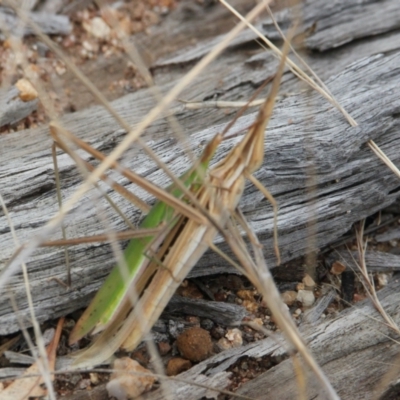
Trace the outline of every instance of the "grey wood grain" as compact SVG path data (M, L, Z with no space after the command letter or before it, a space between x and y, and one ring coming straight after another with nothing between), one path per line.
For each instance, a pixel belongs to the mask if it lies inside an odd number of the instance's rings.
M372 273L374 272L385 273L394 272L400 270L400 256L398 255L388 253L379 251L367 250L365 257L365 261L368 271ZM350 251L340 249L342 250L336 250L327 257L327 261L332 263L335 261L339 261L343 263L349 269L353 270L357 272L358 271L359 255L357 251Z
M58 15L42 12L29 12L27 14L29 18L37 24L44 33L52 35L65 35L70 33L72 29L68 16L62 15ZM4 7L0 7L0 39L3 40L10 35L25 36L34 34L31 28L22 23L11 9Z
M279 206L279 237L283 260L287 261L328 244L348 230L352 223L392 203L398 197L399 181L364 145L368 139L373 138L395 163L399 164L398 115L400 103L398 95L400 57L398 35L391 24L386 33L362 41L360 34L357 41L327 52L309 54L313 67L327 79L328 85L341 103L359 123L359 128L350 128L340 113L319 96L296 89L293 78L286 74L282 91L301 92L283 99L277 106L266 136L265 145L265 162L256 175L277 199ZM50 140L45 127L0 137L0 189L8 207L19 238L23 242L39 232L39 228L57 211L54 176L50 152ZM65 280L66 274L63 251L59 249L38 249L28 262L29 274L37 319L41 321L63 315L86 305L114 263L110 247L105 244L77 246L71 250L73 289L67 290L48 278L53 277ZM248 98L254 87L274 71L276 62L245 40L242 47L233 47L181 96L186 99L205 99L214 95L235 99ZM98 106L66 116L61 119L66 127L100 150L108 152L125 136L112 118ZM230 116L219 110L187 111L180 103L172 107L196 154ZM241 206L264 246L265 254L271 267L275 262L272 247L272 214L270 205L256 189L247 184ZM174 173L181 173L190 163L163 119L159 119L147 131L145 138ZM98 196L94 189L65 221L69 238L100 233L104 229L98 212L106 205L101 202L94 208L93 202ZM144 89L114 101L112 106L134 126L155 103L148 90ZM124 164L162 187L167 180L138 148L131 148L123 159ZM170 88L193 63L185 61L182 65L170 64L153 70L163 92ZM63 197L69 198L81 180L71 160L60 153L59 160L63 185ZM9 301L9 291L2 290L0 305L0 334L6 334L20 329ZM20 271L9 279L9 286L27 326L31 324ZM6 218L0 211L0 268L4 268L14 249ZM230 271L225 262L209 251L190 276ZM133 221L138 221L141 215L117 195L104 188ZM109 228L122 229L124 224L109 211L102 211ZM256 113L252 112L239 119L233 131L237 132L253 123ZM149 202L150 196L125 180L112 176ZM238 138L222 144L215 160L222 158ZM309 224L314 224L317 234L310 239ZM228 250L219 238L221 249ZM371 2L380 8L383 3ZM254 53L250 58L246 49ZM359 29L355 20L354 29Z
M223 326L231 326L240 323L244 317L249 314L243 306L228 303L212 301L208 301L200 299L192 299L179 296L173 296L163 314L163 318L167 318L165 314L187 314L210 319L216 323Z
M398 227L394 227L380 234L378 234L375 236L375 240L379 242L383 242L400 239L400 228Z

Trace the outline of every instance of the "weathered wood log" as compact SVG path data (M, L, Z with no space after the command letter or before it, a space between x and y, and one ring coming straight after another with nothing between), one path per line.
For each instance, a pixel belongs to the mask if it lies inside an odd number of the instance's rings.
M44 33L49 34L54 34L65 35L70 33L72 29L68 16L37 12L29 12L28 17L37 24ZM23 24L11 9L4 7L0 7L0 40L3 40L11 35L21 36L25 36L33 34L32 28Z
M265 141L265 163L256 175L275 196L279 204L279 236L283 260L287 261L330 243L349 229L352 223L390 204L398 195L399 181L365 146L367 139L374 139L395 163L399 163L398 114L400 103L396 92L399 82L399 35L396 31L339 46L355 37L360 38L369 36L354 18L354 30L348 33L349 40L330 30L330 40L338 39L330 46L339 48L319 53L310 53L307 58L322 79L337 74L328 79L328 85L340 102L359 123L359 128L350 128L340 113L315 93L301 93L289 96L278 104ZM46 127L0 137L0 187L20 240L25 241L57 211L55 186L48 133ZM73 289L66 290L48 278L55 277L65 280L65 264L62 249L39 249L29 261L28 266L36 315L40 321L66 314L85 305L104 279L114 262L109 245L80 245L71 250ZM248 98L253 88L274 72L277 63L269 53L263 53L253 42L254 36L249 35L239 41L183 94L181 98L203 100L220 93L222 98ZM62 122L69 129L102 151L109 151L124 135L109 115L98 106L63 117ZM190 113L178 104L173 109L196 152L220 128L219 123L228 120L224 112L208 109ZM264 245L266 257L273 267L274 259L271 243L272 219L271 207L255 189L248 184L241 206ZM179 173L187 168L188 160L172 136L164 120L159 120L150 127L145 137L173 172ZM66 220L68 235L74 237L98 233L103 229L92 203L94 191L82 201L79 212L72 213ZM154 103L148 90L144 89L115 101L112 105L134 126ZM168 90L193 63L193 58L182 56L179 61L155 63L153 71L163 91ZM123 163L161 186L165 185L165 176L135 147L124 156ZM79 175L66 155L59 155L64 195L69 198L80 182ZM0 305L0 334L10 333L20 328L5 291L3 289ZM11 277L9 284L25 324L31 325L21 276L19 272ZM4 265L15 250L6 219L1 211L0 218L0 268ZM227 271L227 264L209 251L191 276ZM114 194L109 194L135 222L141 214ZM324 19L323 1L312 1L317 29L309 35L309 40L318 33L318 18ZM238 120L234 131L244 129L254 120L254 112ZM286 73L282 91L297 91L294 77ZM121 230L123 225L115 215L109 215L109 227ZM237 138L222 144L217 159L223 157ZM151 197L120 178L115 178L147 200ZM390 3L393 16L397 14L392 1L368 3L379 9ZM345 15L347 7L338 7L330 12ZM207 50L210 44L205 41L197 45ZM159 29L168 30L168 19ZM310 224L317 233L310 238ZM338 17L337 32L342 28ZM250 58L247 49L255 53Z

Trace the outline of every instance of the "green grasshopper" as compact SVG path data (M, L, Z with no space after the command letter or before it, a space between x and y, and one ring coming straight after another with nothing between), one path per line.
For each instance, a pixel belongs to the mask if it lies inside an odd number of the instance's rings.
M162 201L157 201L140 225L141 229L149 229L167 225L167 229L163 229L161 234L132 239L124 252L123 261L114 268L77 323L70 335L69 342L73 344L90 332L96 333L101 331L113 322L113 317L117 314L130 290L136 285L151 261L151 257L145 253L148 248L158 248L165 238L170 230L176 225L177 221L175 209ZM211 159L223 135L217 135L206 147L198 161L197 165L186 172L179 178L187 189L203 180ZM179 200L185 194L173 184L166 190ZM128 267L125 275L123 271L123 262Z
M70 336L71 344L90 331L101 332L90 347L82 351L74 364L82 367L101 363L108 358L120 347L127 350L133 350L156 321L179 285L206 250L213 246L212 242L217 234L228 235L226 228L228 221L235 213L244 189L245 179L256 180L251 174L258 169L264 158L264 135L266 126L271 116L283 71L285 56L274 79L269 97L262 106L256 120L240 142L232 149L228 155L206 174L210 161L225 133L217 134L207 146L198 163L199 167L188 171L181 179L194 195L198 204L207 211L209 220L205 223L181 214L174 219L176 211L162 202L157 202L140 227L147 228L156 227L163 223L171 225L168 233L159 240L152 237L145 239L133 239L123 257L128 262L129 282L126 284L118 266L113 271L75 327ZM155 242L159 247L153 260L146 257L145 250ZM172 195L185 199L182 191L170 188ZM140 297L130 296L130 291L137 293Z

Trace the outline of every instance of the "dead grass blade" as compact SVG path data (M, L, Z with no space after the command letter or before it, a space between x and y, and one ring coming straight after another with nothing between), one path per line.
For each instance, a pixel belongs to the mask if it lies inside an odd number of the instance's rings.
M374 306L381 315L385 322L387 326L394 330L398 334L400 334L399 328L392 318L387 314L382 305L377 295L373 278L368 272L365 259L365 255L367 246L367 242L364 243L364 228L365 220L362 220L356 229L356 236L359 259L359 261L354 260L358 268L362 278L361 281L368 295Z

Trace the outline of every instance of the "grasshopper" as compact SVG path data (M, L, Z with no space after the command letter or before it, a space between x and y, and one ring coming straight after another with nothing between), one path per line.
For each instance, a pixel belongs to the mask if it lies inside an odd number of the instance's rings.
M134 263L127 269L132 272L130 284L123 286L122 275L116 267L77 324L71 334L70 341L74 342L93 329L97 332L103 330L90 347L79 354L75 365L84 366L95 365L107 359L120 347L126 350L133 350L154 324L179 285L206 250L214 245L212 243L218 232L226 238L229 234L226 229L229 220L235 213L243 192L246 179L257 182L252 175L262 164L264 155L264 133L272 113L284 68L285 57L282 57L278 71L274 78L269 96L261 107L255 122L242 139L207 175L203 176L212 156L222 139L223 134L217 134L208 145L200 159L198 172L187 172L183 180L195 196L199 204L207 211L209 222L205 224L183 215L178 216L155 255L156 261L150 260L143 255L144 248L151 242L133 239L124 256L125 260L132 258L132 249L140 249L141 253L137 254ZM159 201L150 212L149 216L157 215L156 219L145 220L144 228L154 227L162 222L171 222L174 214L172 208L166 213L167 207ZM113 299L114 294L108 289L115 286L120 290L115 294L117 301ZM264 189L268 198L274 201L271 195ZM182 192L176 191L173 195L182 196ZM103 303L112 304L108 309ZM129 289L134 291L129 297Z
M136 285L151 261L150 257L146 255L146 250L149 246L156 248L165 240L168 230L164 229L163 233L157 236L153 235L145 237L132 239L124 253L124 261L128 268L127 274L122 273L121 265L117 265L112 271L72 331L70 336L69 343L73 344L89 332L97 333L113 322L113 318L118 312L122 305L127 293ZM157 228L164 224L168 225L169 230L174 228L178 220L175 209L162 201L157 201L139 227L145 229ZM203 179L211 159L222 137L218 135L207 145L197 165L189 170L179 178L184 184L186 188L196 184L199 180ZM173 185L166 189L177 199L182 198L184 193Z

